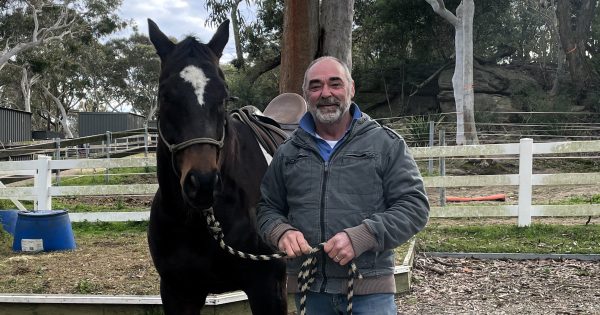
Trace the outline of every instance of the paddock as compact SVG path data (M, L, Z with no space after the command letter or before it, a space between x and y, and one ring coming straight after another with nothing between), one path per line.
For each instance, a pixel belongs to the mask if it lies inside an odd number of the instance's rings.
M550 154L562 155L600 152L600 141L586 141L538 143L525 139L519 143L453 147L413 148L412 152L416 159L460 157L488 157L511 156L519 160L519 174L450 176L425 176L425 187L436 189L453 187L504 186L516 186L518 190L517 203L508 205L492 205L432 207L431 216L435 218L462 217L496 217L513 218L518 226L528 226L537 217L600 216L600 204L572 205L545 205L532 203L533 186L564 186L597 185L600 181L600 172L574 173L533 174L533 159ZM53 170L99 169L129 167L151 167L157 165L153 158L132 158L65 160L53 160L49 157L40 156L37 160L0 162L0 175L19 175L33 176L35 180L33 186L13 186L0 188L0 199L31 200L36 203L36 209L52 209L52 198L62 196L148 195L152 195L156 189L156 184L73 186L55 186L51 180L56 174ZM152 314L159 309L160 301L159 296L50 295L12 294L0 294L0 314L32 314L36 313L69 314ZM209 297L205 314L248 314L248 306L243 293L233 293ZM126 212L111 211L94 213L88 212L70 212L71 222L92 221L129 221L148 220L148 211ZM414 248L410 248L411 258L396 268L396 280L399 293L410 290Z

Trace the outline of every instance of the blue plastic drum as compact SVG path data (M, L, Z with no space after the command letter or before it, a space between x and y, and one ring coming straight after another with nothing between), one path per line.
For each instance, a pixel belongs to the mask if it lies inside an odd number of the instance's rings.
M19 211L14 235L13 250L28 252L47 251L74 250L76 246L68 213L64 210L40 210L32 212Z
M0 210L0 223L1 223L4 230L5 231L14 236L15 226L17 221L18 215L18 210Z

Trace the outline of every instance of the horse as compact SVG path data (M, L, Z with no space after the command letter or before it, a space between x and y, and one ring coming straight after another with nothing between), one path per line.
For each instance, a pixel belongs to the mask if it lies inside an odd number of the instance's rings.
M246 293L253 314L287 314L285 262L280 259L265 261L248 260L232 255L221 248L210 233L210 228L204 220L203 211L212 210L221 227L227 245L247 253L268 255L274 252L260 237L256 229L255 207L260 197L260 183L268 165L251 128L228 115L224 106L230 97L223 73L218 64L229 35L229 21L222 23L207 45L190 36L175 45L152 20L148 19L150 39L160 59L159 100L157 126L160 139L156 148L158 188L152 203L148 231L149 250L155 267L160 277L160 293L165 314L199 314L204 305L208 294L241 290Z

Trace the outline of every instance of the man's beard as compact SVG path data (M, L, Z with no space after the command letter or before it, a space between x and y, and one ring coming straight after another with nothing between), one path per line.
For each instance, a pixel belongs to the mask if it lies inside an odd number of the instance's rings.
M350 104L343 104L333 97L327 100L320 100L316 105L311 108L311 112L314 119L321 123L326 124L332 124L340 120L343 115L349 110ZM339 104L336 106L334 111L330 111L330 108L327 108L327 111L321 111L318 106L323 105L330 105L333 104Z

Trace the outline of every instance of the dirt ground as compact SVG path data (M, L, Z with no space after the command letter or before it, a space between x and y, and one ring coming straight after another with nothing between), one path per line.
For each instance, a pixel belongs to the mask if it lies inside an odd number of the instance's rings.
M414 265L411 291L397 297L399 314L600 314L600 262L534 260L524 261L464 259L427 257L422 254L417 254ZM107 239L76 235L77 249L73 251L35 254L7 253L0 255L0 292L5 293L134 295L158 295L158 277L153 267L148 253L145 235L138 233L123 233ZM442 220L447 224L463 224L454 220ZM582 224L573 220L561 223L572 224ZM476 224L470 220L467 224Z
M600 314L600 262L536 260L518 261L512 260L485 260L426 257L418 254L415 261L412 278L413 282L411 292L397 297L399 314Z

